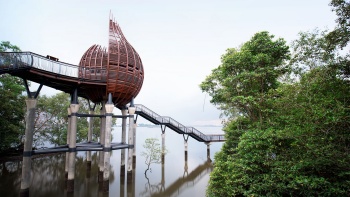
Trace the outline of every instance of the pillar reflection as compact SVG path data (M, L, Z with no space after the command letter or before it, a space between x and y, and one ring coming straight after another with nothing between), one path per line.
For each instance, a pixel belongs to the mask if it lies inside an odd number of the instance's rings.
M125 195L125 165L123 166L121 166L120 182L120 192L119 196L122 197L126 196ZM123 170L123 175L122 173Z
M103 182L103 165L104 155L103 151L99 151L99 162L98 167L99 165L98 177L98 181L99 183ZM103 147L105 143L105 132L106 118L102 116L101 118L100 129L100 145ZM105 115L105 102L103 102L102 105L100 112L101 115Z

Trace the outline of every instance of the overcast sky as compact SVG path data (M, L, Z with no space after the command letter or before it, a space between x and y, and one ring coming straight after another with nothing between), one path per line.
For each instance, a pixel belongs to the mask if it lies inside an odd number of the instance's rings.
M82 55L93 43L108 47L108 22L110 10L120 26L126 38L136 50L142 59L145 72L144 84L135 102L143 104L163 116L170 116L186 125L212 124L220 122L219 118L220 112L209 102L210 98L199 89L199 85L211 71L220 64L220 58L227 48L237 47L248 40L256 33L260 31L268 31L278 37L284 38L288 43L297 38L298 32L311 30L317 27L321 29L332 29L335 24L335 15L331 10L328 0L195 0L178 0L174 1L154 0L82 0L78 1L66 0L33 0L29 1L15 0L0 0L0 41L8 41L18 46L24 51L31 51L45 56L51 55L64 62L78 64ZM58 91L46 88L41 93L52 95ZM139 119L141 123L148 121Z

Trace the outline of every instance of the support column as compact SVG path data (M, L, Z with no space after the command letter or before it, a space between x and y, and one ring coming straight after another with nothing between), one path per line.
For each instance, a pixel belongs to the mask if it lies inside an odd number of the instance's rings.
M126 107L125 107L121 110L122 116L126 116L122 118L122 127L121 142L124 144L126 144L126 126L127 118L126 118L128 111ZM120 176L125 176L125 149L121 149L121 163Z
M187 161L188 155L188 141L186 141L188 140L184 141L185 155L185 161Z
M70 142L70 138L71 122L71 110L69 106L67 109L68 114L68 118L67 133L67 140L66 142L68 147ZM67 182L68 178L68 173L69 157L69 152L64 153L66 154L65 161L65 181ZM67 187L67 183L66 184Z
M133 151L133 168L135 168L136 164L136 133L137 125L136 121L137 123L137 117L134 121L133 128L132 126L133 130L133 142L134 146Z
M93 117L89 117L88 134L87 139L88 143L92 142L93 126ZM92 170L91 169L91 151L87 151L86 154L87 164L86 162L87 168L88 169ZM89 110L90 108L89 113L90 115L94 115L94 107L91 107L90 105L90 101L89 103Z
M165 131L166 127L165 125L161 125L162 135L161 133L162 141L162 150L161 159L161 163L164 164L165 160L165 152L166 154L165 145Z
M188 140L189 136L188 134L186 138L185 135L183 135L184 141L185 157L185 161L184 172L183 177L188 176Z
M89 117L89 123L88 130L88 134L87 138L88 137L87 141L90 142L92 141L93 127L93 117ZM94 115L94 108L92 107L90 107L89 113L90 115Z
M77 113L79 109L79 105L77 101L77 97L76 93L72 96L76 98L74 98L72 104L70 105L71 113L71 120L70 140L68 149L69 153L68 173L67 188L67 192L70 193L74 192L74 185L75 171L75 167L76 147L76 143L77 123Z
M165 145L165 131L166 127L165 125L161 125L161 129L162 133L161 135L162 139L162 146L161 163L161 191L164 191L165 189L165 156L166 152Z
M21 189L21 196L29 196L29 191L31 176L31 160L32 150L33 136L34 128L35 112L37 101L36 99L28 98L26 101L27 112L26 113L26 122L25 137L24 146L23 157L22 168Z
M100 132L100 144L103 148L104 147L105 141L105 133L106 119L105 117L101 117ZM98 182L103 182L103 164L104 158L103 160L104 155L103 151L100 151L99 154L99 162L98 166L99 166L98 178ZM102 115L105 115L105 102L102 102L102 107L100 111L101 116Z
M109 187L110 167L110 163L111 143L111 138L112 124L112 120L113 110L114 106L112 102L112 95L110 92L108 96L108 101L105 106L106 114L106 119L105 117L106 122L105 131L105 141L103 149L104 155L103 161L104 159L103 166L103 192L109 192Z
M189 136L188 134L186 138L184 133L183 135L184 141L184 146L185 156L185 160L187 163L188 151L188 140Z
M133 132L134 116L135 110L136 110L134 106L133 101L132 101L128 109L130 117L129 118L129 123L128 140L128 144L130 145L134 145L133 138ZM133 172L132 174L133 162L133 148L128 148L128 159L127 178L127 182L130 183L132 182L132 178Z
M211 143L209 142L205 142L205 143L207 146L207 161L210 162L211 162L210 153L210 147Z

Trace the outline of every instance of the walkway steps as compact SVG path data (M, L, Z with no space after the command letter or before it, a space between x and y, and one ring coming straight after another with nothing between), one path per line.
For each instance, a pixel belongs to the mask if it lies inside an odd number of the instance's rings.
M136 107L136 111L135 113L156 125L164 125L171 129L179 134L187 135L190 136L196 140L200 142L222 142L226 140L224 135L208 135L204 134L198 130L193 127L187 127L170 117L165 116L161 116L143 105L139 104L136 104L135 107Z

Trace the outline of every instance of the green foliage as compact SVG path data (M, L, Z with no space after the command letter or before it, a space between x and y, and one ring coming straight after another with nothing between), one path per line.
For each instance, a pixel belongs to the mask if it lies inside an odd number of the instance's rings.
M0 44L0 52L19 52L21 51L19 47L15 45L13 45L8 41L2 41Z
M350 23L349 19L350 15L350 2L347 0L331 0L330 6L332 6L332 11L334 11L338 18L336 19L337 25L337 27L331 32L327 35L328 44L330 48L330 50L334 50L337 47L343 48L346 47L349 41L350 27Z
M283 39L272 40L275 37L267 32L259 32L252 37L251 40L245 43L239 48L234 48L228 49L221 59L222 64L217 68L201 83L200 88L212 97L211 102L223 110L226 115L233 117L243 116L248 118L252 121L260 120L262 122L265 116L260 108L265 107L268 93L271 89L275 89L278 84L277 79L288 72L288 68L284 63L289 57L289 48Z
M350 154L349 147L350 135L348 131L350 127L350 94L350 88L349 83L338 78L334 70L323 68L315 69L303 76L299 83L283 85L277 90L282 93L274 104L275 116L269 118L273 120L269 128L263 130L259 129L248 129L238 138L232 138L232 134L237 132L238 128L232 128L233 122L226 129L231 130L226 134L230 137L219 154L215 158L215 167L212 174L208 191L209 196L233 196L237 195L252 196L281 196L285 195L292 196L345 196L349 193L350 183Z
M0 100L2 101L0 104L0 152L6 151L10 148L16 148L21 145L21 141L24 134L24 127L25 105L24 96L22 96L22 93L25 89L21 79L7 74L2 74L0 77ZM17 46L10 44L10 42L4 42L4 41L0 43L0 52L9 51L21 51Z
M220 108L225 110L228 115L235 118L229 121L224 128L227 140L220 152L215 155L215 168L211 174L207 192L207 196L348 196L350 192L350 132L350 101L349 54L339 55L339 51L334 48L330 50L330 44L341 47L346 45L329 39L330 33L316 29L312 32L304 32L299 34L299 39L293 42L292 47L293 51L291 60L288 65L294 73L293 80L278 81L276 76L274 84L265 89L259 91L256 78L246 74L236 80L237 73L231 71L242 66L254 63L248 58L235 63L235 68L229 69L223 69L226 59L222 63L201 85L202 90L211 94L214 104L218 104ZM247 106L256 110L256 114L263 113L263 122L257 118L253 118L246 110ZM238 95L237 83L239 87L246 87L245 92ZM231 54L227 53L222 57L235 55L240 50L233 50ZM256 73L259 67L253 67L250 73ZM348 3L340 5L344 8L348 8ZM277 65L271 70L282 68ZM343 1L332 1L332 6L336 2L345 2ZM344 14L348 15L348 10L343 10ZM273 73L273 71L265 70L263 72ZM238 74L245 73L241 70ZM258 45L253 46L260 49ZM250 84L246 86L248 80Z

